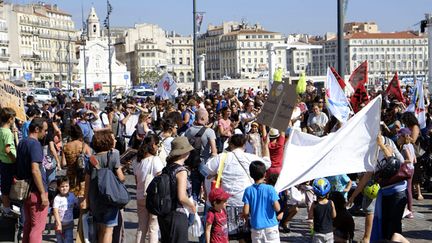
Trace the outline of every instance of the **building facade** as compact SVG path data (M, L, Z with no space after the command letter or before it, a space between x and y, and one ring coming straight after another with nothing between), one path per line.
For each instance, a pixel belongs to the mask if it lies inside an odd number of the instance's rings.
M55 87L67 87L76 77L74 70L74 66L77 62L74 50L77 41L74 23L71 15L59 9L57 5L52 5L41 3L20 5L4 4L4 14L7 20L9 40L16 40L9 43L10 55L10 70L11 80L26 80L29 86Z
M369 80L371 84L378 84L383 81L390 80L395 72L397 71L400 79L411 79L415 76L417 78L425 78L428 64L428 40L425 36L415 32L405 31L406 32L383 33L376 33L358 32L345 35L344 40L345 48L346 74L350 74L363 62L367 59L369 66ZM319 50L312 50L312 74L317 76L322 75L326 75L327 66L337 67L337 38L329 38L331 39L314 42L323 45L323 49Z
M237 78L256 78L262 73L268 70L268 60L267 45L271 43L276 44L284 44L285 41L282 34L265 30L258 24L250 26L244 23L240 24L233 22L226 22L219 26L215 26L209 25L206 33L199 37L198 42L198 54L206 54L206 76L207 80ZM283 50L276 50L276 66L281 67L286 71L286 52Z
M177 82L193 82L194 73L193 46L193 38L190 36L182 36L172 33L167 37L171 42L169 46L170 51L171 55L171 59L168 65L168 69L173 75L173 76Z

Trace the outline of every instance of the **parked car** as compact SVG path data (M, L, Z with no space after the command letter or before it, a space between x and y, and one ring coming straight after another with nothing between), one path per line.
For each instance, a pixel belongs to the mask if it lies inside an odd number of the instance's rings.
M150 89L131 89L127 95L127 97L137 99L146 99L148 97L154 97L155 93L154 90Z
M31 91L31 95L34 96L35 100L38 102L44 102L52 100L53 98L49 89L43 88L36 88Z

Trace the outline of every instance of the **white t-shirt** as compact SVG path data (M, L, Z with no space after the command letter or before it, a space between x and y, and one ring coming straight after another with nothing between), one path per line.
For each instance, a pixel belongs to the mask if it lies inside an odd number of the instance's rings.
M251 112L244 112L240 114L240 121L243 122L244 122L245 119L249 119L257 117ZM249 133L253 120L251 121L250 121L244 124L245 133Z
M54 198L53 207L53 208L57 208L59 212L59 214L62 224L66 224L72 222L73 222L73 210L74 206L78 204L78 200L73 193L68 193L68 196L64 196L58 195Z
M133 165L133 170L136 177L137 183L137 188L136 193L137 199L144 199L144 193L147 188L143 188L145 187L145 181L147 174L151 173L154 177L160 172L161 172L163 168L163 164L158 156L152 156L144 159L139 162L138 163L135 159L133 162L132 167Z
M138 122L139 118L139 113L135 113L130 116L125 125L125 128L124 135L129 136L131 136L136 129L136 126ZM124 119L125 117L122 113L120 116L120 121Z

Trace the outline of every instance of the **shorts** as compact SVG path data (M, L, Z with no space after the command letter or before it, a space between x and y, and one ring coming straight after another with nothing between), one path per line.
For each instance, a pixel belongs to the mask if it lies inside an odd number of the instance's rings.
M251 234L252 242L258 242L275 243L279 243L280 241L280 239L278 225L275 226L258 230L252 229L251 230Z
M94 221L98 224L102 224L108 227L113 227L118 225L118 215L120 210L119 208L111 207L106 207L106 208L97 212L93 213L93 217Z
M316 233L314 234L312 239L312 243L333 243L334 241L334 237L333 232L329 232L331 233Z
M372 214L374 213L375 205L375 199L371 199L366 196L363 196L362 205L363 212L366 214Z
M1 189L1 193L4 195L9 195L11 187L13 182L13 178L16 173L16 163L7 164L7 163L0 162L0 174L1 178L0 181Z

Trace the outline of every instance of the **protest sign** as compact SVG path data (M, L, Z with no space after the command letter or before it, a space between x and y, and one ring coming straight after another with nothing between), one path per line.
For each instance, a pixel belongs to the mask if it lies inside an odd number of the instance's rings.
M264 104L263 108L261 112L257 118L257 122L282 131L286 130L289 124L296 102L297 97L295 84L290 84L286 81L283 83L279 82L275 82L272 86L267 100Z
M26 121L26 116L24 107L23 94L23 93L20 88L13 84L9 82L5 81L0 81L0 103L1 107L7 107L11 108L15 111L17 115L17 119L24 121Z

